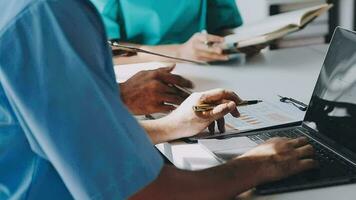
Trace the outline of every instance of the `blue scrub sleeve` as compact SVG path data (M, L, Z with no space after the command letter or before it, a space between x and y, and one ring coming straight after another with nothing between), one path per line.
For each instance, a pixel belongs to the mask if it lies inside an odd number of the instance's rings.
M115 80L109 48L106 44L105 32L99 16L94 7L88 5L88 1L59 0L38 1L24 12L20 14L14 23L1 35L0 48L1 52L0 69L1 83L8 99L31 145L32 150L47 160L52 164L75 199L124 199L141 189L157 177L163 164L162 159L143 130L131 115L120 100L117 86Z

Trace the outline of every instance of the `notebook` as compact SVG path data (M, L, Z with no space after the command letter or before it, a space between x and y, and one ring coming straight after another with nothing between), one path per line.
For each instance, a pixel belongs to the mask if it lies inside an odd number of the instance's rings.
M325 13L332 8L333 4L322 4L320 5L311 7L289 12L271 16L263 20L256 23L251 24L242 26L234 30L234 34L226 36L225 39L226 46L230 49L240 48L262 44L265 44L277 39L281 38L289 34L297 31L303 28L311 22L316 18Z

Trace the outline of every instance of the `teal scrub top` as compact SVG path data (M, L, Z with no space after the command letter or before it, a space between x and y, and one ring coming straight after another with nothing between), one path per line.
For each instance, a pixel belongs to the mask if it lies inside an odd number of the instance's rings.
M126 42L151 45L182 43L186 41L195 33L206 30L210 33L216 33L225 29L238 27L242 24L242 20L236 4L235 0L143 0L91 0L100 12L104 22L109 39L118 39Z
M142 128L126 108L121 100L116 81L110 52L104 28L99 14L89 0L24 0L18 1L0 0L0 169L0 200L10 199L45 200L126 199L154 180L160 172L163 162L161 157Z

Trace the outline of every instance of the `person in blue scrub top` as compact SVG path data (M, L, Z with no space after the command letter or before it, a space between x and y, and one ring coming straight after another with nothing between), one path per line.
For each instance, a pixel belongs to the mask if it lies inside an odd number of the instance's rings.
M197 134L217 119L223 127L222 117L229 112L238 117L236 106L241 100L235 93L219 89L193 94L176 110L167 116L158 120L144 121L139 124L130 114L120 99L114 74L110 50L106 41L106 34L101 19L94 6L87 0L28 0L16 1L0 0L0 75L0 199L60 200L73 199L184 199L227 199L259 184L284 177L315 166L315 161L307 157L313 153L305 138L291 140L276 138L223 165L196 172L180 170L172 166L166 166L152 144ZM213 103L217 105L213 110L201 113L193 112L192 106L201 103Z
M231 33L232 29L242 25L243 22L236 4L236 0L167 0L163 1L147 0L91 0L100 12L106 28L109 40L116 40L143 48L143 49L178 57L183 58L209 62L216 61L225 61L230 58L222 53L224 38L221 36ZM126 63L152 61L167 61L167 59L145 54L139 54L136 56L121 58L116 58L114 62ZM250 55L256 54L264 46L239 49ZM211 41L215 45L208 45Z

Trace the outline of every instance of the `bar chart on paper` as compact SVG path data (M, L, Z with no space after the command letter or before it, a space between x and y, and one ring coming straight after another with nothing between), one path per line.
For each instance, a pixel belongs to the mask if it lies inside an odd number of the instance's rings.
M284 105L281 103L276 104L269 102L263 102L258 104L247 106L241 107L239 108L240 116L239 118L235 118L231 116L227 116L226 120L228 128L232 128L240 131L244 131L257 129L269 127L301 121L302 117L303 117L303 113L297 111L289 105Z

